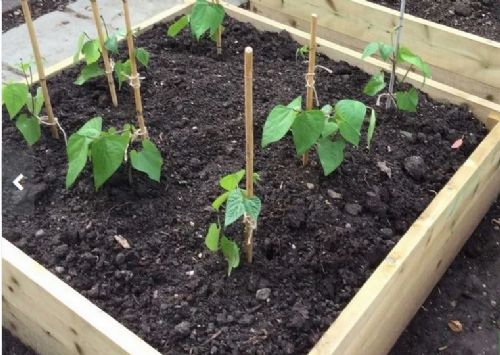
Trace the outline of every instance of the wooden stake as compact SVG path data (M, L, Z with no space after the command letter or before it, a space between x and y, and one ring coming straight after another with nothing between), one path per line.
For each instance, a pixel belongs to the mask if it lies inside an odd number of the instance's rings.
M219 26L217 33L217 38L216 42L217 50L217 54L220 55L222 54L222 26ZM220 4L219 0L215 0L216 4Z
M312 14L311 17L310 40L309 47L309 52L308 71L306 75L306 110L313 110L315 90L314 86L315 78L316 56L317 44L316 45L317 30L317 26L318 18L317 14ZM303 166L306 166L308 163L308 152L305 152L302 157Z
M145 125L143 113L143 109L141 96L140 89L140 80L137 68L134 45L132 28L131 23L128 4L128 0L122 0L127 33L127 42L129 53L129 57L131 65L131 75L130 79L134 92L136 110L136 114L141 134L142 139L148 138L148 134L147 129Z
M245 105L245 122L246 144L246 187L247 197L249 198L253 197L253 169L254 153L253 130L253 49L250 47L246 47L244 55L244 83ZM245 247L246 261L251 264L253 257L253 231L254 227L252 221L245 221L245 240L244 238Z
M59 138L58 128L56 124L51 103L49 94L46 82L46 78L42 59L32 20L29 6L27 0L21 0L22 9L25 20L28 30L37 67L37 71L44 99L45 106L52 135L55 138Z
M101 20L97 3L97 0L90 0L95 24L98 35L99 40L106 74L113 106L117 107L118 103L112 69L107 49L106 50L105 43L104 34L101 25Z

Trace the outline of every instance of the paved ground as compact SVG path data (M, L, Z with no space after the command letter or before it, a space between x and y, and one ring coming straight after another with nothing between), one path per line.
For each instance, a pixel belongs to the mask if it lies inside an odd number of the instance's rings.
M64 11L57 11L41 16L35 20L34 24L42 54L45 60L45 66L48 67L72 56L76 48L77 39L82 32L86 32L92 37L96 37L96 32L92 17L89 0L79 0L67 6ZM33 60L32 50L26 26L25 24L5 32L2 36L2 81L18 80L22 79L16 67L20 60L27 61ZM141 0L129 2L131 16L133 25L137 24L152 16L183 2L183 0ZM100 11L106 22L114 28L124 28L122 14L122 2L118 0L106 0L99 2ZM3 7L16 5L19 0L2 0ZM240 5L245 0L231 0L227 2Z

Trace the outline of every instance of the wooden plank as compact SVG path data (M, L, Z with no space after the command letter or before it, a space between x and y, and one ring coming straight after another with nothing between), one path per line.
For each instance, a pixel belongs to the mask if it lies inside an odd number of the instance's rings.
M427 94L437 101L446 101L458 105L465 104L469 107L476 117L482 121L489 128L493 127L498 121L490 117L490 112L500 112L500 105L465 92L433 80L427 79L425 86L422 87L423 77L415 73L409 73L407 77L407 81ZM361 53L318 37L317 43L319 52L336 61L345 61L371 74L379 72L381 69L390 70L389 64L374 58L361 59ZM288 32L294 40L303 45L308 43L308 34L300 30L257 14L252 13L232 5L225 3L224 6L228 14L239 21L252 23L259 30L275 32L279 32L284 30ZM405 74L405 70L397 69L397 75L401 77Z
M500 124L498 124L478 147L471 156L436 197L384 260L312 350L311 355L332 355L383 354L387 353L469 237L500 192Z
M3 238L2 243L2 279L3 295L2 299L3 317L3 326L7 328L23 342L39 353L45 355L73 354L118 355L132 354L159 355L159 353L138 337L69 286Z
M405 16L404 29L402 33L402 43L410 48L432 66L433 79L500 104L500 43L428 21L408 14ZM390 43L390 31L397 23L398 11L362 0L251 0L251 10L303 30L307 30L310 13L319 13L319 36L358 51L362 50L368 42L379 41Z

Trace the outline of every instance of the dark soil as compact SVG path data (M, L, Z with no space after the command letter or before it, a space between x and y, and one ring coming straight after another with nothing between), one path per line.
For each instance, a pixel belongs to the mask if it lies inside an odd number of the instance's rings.
M406 13L448 26L493 40L500 41L500 0L423 0L419 1L407 1L406 6ZM368 0L397 10L400 11L400 0Z
M7 355L35 355L36 353L30 348L21 343L19 339L14 336L6 329L2 328L2 354Z
M33 20L45 14L55 11L59 11L64 10L67 5L76 0L29 0L30 5L31 13ZM2 32L5 32L24 23L24 19L22 11L19 2L19 6L15 9L6 12L2 12Z
M52 140L46 131L41 143L28 150L11 123L4 119L3 132L3 229L3 235L163 353L180 354L304 354L311 348L370 274L484 136L485 130L466 108L436 103L423 94L417 114L379 111L379 125L370 151L363 148L347 150L344 165L328 177L324 177L313 153L310 166L302 168L289 138L266 149L256 149L255 169L263 178L255 193L263 199L263 208L256 234L254 264L240 266L228 279L224 259L205 250L203 238L208 225L216 217L209 210L210 202L221 192L217 185L219 177L245 166L242 89L242 52L247 44L255 50L255 142L260 142L263 123L270 109L278 103L287 103L304 91L305 63L295 61L296 44L285 34L258 33L250 26L230 21L227 25L224 56L217 59L213 42L194 42L186 32L177 39L166 38L164 24L139 37L137 42L153 53L142 87L148 130L164 155L165 164L160 185L137 173L131 186L127 181L127 170L123 169L97 193L93 191L90 171L85 172L70 191L64 189L66 159L63 144ZM103 114L107 127L135 119L132 95L126 87L119 92L120 107L111 109L104 79L79 87L72 84L78 70L70 69L48 81L55 112L68 132L74 132L87 118ZM345 63L335 63L321 56L318 63L334 70L333 76L321 70L316 85L321 103L332 103L343 98L361 99L374 105L374 100L360 93L369 76ZM24 192L17 192L11 182L21 172L26 176ZM128 251L120 247L113 236L122 234L133 246ZM258 301L256 291L269 287L270 299ZM386 162L391 169L391 179L377 167L377 162ZM238 225L228 230L229 235L240 241L241 229ZM464 135L464 145L458 150L450 149L454 141ZM408 164L416 155L424 159L421 165ZM341 199L332 199L333 192L343 195Z
M427 355L432 354L455 355L460 354L469 355L498 355L500 350L500 277L500 201L494 204L462 251L412 322L403 334L393 349L391 354L396 355L412 354ZM463 326L463 332L455 333L448 326L448 322L458 320Z

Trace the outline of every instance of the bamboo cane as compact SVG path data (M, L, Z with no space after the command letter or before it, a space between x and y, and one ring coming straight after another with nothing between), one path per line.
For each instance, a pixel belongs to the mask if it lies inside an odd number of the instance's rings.
M101 25L101 20L97 3L97 0L90 0L95 24L98 35L99 40L106 74L113 106L117 107L118 103L112 69L107 49L106 50L105 43L104 34Z
M399 52L401 33L402 30L405 11L406 4L406 0L401 0L400 9L400 14L398 26L396 30L396 42L391 44L394 48L394 53L392 57L392 67L389 85L389 92L390 96L388 98L386 102L386 109L390 109L392 104L392 98L394 93L395 75L396 69L397 53Z
M308 71L306 75L306 110L310 110L313 109L315 90L314 84L315 80L316 54L317 46L316 42L318 17L317 14L311 14L310 40L309 47L309 52ZM302 157L303 166L307 165L309 160L308 156L308 152L305 152Z
M140 90L140 79L138 74L136 60L135 56L135 52L132 29L130 17L128 4L128 0L122 0L127 33L127 42L131 67L130 85L133 87L134 93L136 110L136 114L141 134L142 139L148 138L148 134L147 129L145 125L143 113L143 108Z
M21 4L24 17L28 30L36 63L39 79L44 99L45 106L52 135L55 138L59 138L58 128L56 124L50 99L50 97L47 86L45 73L42 59L32 20L30 9L27 0L21 0Z
M222 26L220 26L218 27L216 43L217 50L217 54L220 55L222 54ZM216 4L220 4L219 0L215 0Z
M244 81L245 103L245 122L246 144L246 193L248 198L253 197L253 170L254 152L253 129L253 51L251 47L246 47L244 55ZM248 219L245 223L245 237L244 241L245 245L246 262L251 263L253 258L253 231L254 227L253 222Z

